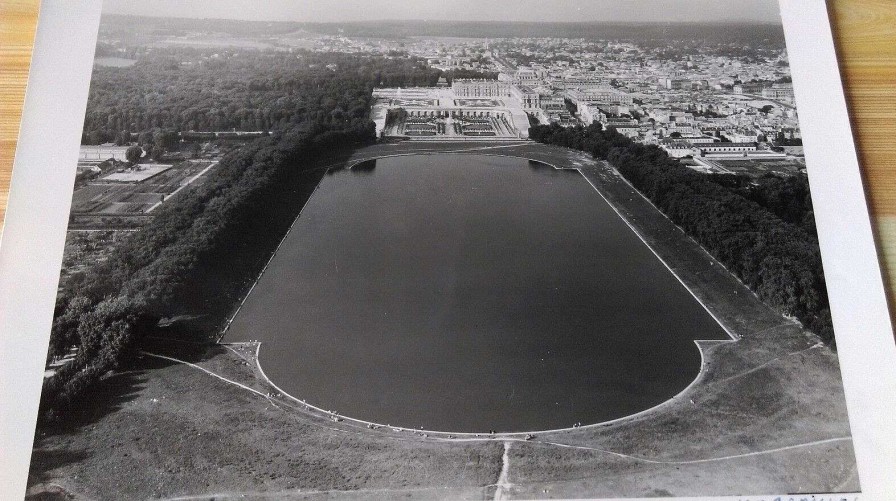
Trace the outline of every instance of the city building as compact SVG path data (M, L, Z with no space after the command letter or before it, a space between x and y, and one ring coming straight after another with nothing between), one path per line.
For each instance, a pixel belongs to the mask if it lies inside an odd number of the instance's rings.
M744 153L757 151L756 143L746 143L721 142L717 143L700 145L698 148L701 155L708 155L720 153L726 154L735 153Z
M632 96L626 93L610 87L590 87L582 89L570 89L565 92L565 96L578 106L588 104L605 104L628 105L632 104Z
M478 98L483 97L491 97L495 98L506 97L511 97L510 89L511 85L503 81L487 79L455 79L452 83L451 87L455 96L460 97Z
M453 87L380 88L373 91L375 101L371 111L378 137L397 137L420 140L473 140L477 139L514 140L528 138L529 120L519 100L504 95L511 88L494 80L455 80ZM455 89L461 90L462 95L456 94Z
M770 87L766 88L761 91L761 95L766 98L771 99L789 102L793 102L794 94L792 84L788 83L775 83Z

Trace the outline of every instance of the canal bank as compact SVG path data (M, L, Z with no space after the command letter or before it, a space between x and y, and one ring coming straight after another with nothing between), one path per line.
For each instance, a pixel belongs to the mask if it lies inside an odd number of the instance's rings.
M227 342L258 340L264 344L259 358L267 374L283 391L318 407L364 421L407 428L480 433L556 429L615 420L661 404L691 384L701 369L701 356L694 339L729 339L727 334L638 235L577 171L549 169L511 156L442 154L383 157L325 177L223 338Z

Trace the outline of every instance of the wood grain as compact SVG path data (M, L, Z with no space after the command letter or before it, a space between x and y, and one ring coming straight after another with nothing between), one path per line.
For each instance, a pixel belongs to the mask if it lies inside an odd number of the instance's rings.
M0 0L0 229L4 218L9 186L25 91L39 9L39 0Z
M891 0L830 0L828 3L854 134L865 181L866 190L877 233L878 250L891 298L896 290L896 138L896 64L896 4Z
M896 30L896 3L892 0L828 0L856 141L878 237L878 243L891 291L896 291ZM39 7L39 0L0 0L0 226L3 221L14 153Z

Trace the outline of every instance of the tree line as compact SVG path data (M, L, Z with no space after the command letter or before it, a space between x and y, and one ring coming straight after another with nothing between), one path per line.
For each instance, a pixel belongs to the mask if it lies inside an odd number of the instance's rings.
M540 142L582 150L609 162L635 187L672 221L698 242L765 302L783 314L797 318L826 342L833 344L833 331L818 241L814 231L813 216L807 181L760 179L757 186L722 179L717 182L682 165L659 148L635 142L610 128L605 130L597 123L587 127L564 128L555 124L530 127L530 138Z
M163 204L149 224L113 250L107 261L95 264L86 273L70 280L57 299L48 356L59 356L72 346L77 346L77 357L45 382L41 402L45 418L53 420L76 407L78 396L107 372L128 363L143 337L156 331L160 320L184 314L223 315L231 304L237 302L243 287L253 279L300 206L297 202L310 194L323 172L310 170L346 147L374 141L373 123L368 130L310 130L257 140L227 155L204 183ZM196 332L194 341L208 341L209 332Z
M346 99L369 109L371 88L381 82L383 77L360 69L375 62L360 58L343 60L361 64L361 68L344 64L324 80L311 75L310 81L294 84L306 94L294 98L304 103L301 111L282 111L297 114L292 127L255 140L225 155L203 182L192 186L157 208L151 221L128 239L115 246L107 260L92 265L85 273L67 280L57 299L48 357L61 356L72 346L77 347L77 357L45 381L41 404L43 420L55 421L77 409L80 395L107 372L127 364L145 336L158 331L160 320L187 314L199 314L209 318L204 329L182 333L196 341L206 341L226 317L253 280L324 173L320 165L343 160L355 147L375 142L375 125L364 112L345 120L332 120L333 111L343 107ZM430 78L429 68L411 67L398 81L413 82ZM94 107L87 113L95 117L101 113ZM139 113L155 114L151 107ZM140 81L141 72L131 76Z
M755 202L773 213L784 221L800 227L813 238L817 240L817 233L811 195L807 176L803 174L783 177L769 172L758 177L742 174L708 174L708 179L747 199Z

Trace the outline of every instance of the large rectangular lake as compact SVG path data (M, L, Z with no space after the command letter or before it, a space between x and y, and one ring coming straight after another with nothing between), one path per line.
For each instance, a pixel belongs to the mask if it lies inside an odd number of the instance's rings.
M318 407L381 424L455 432L546 430L595 423L636 413L667 400L694 381L702 360L694 339L729 339L721 327L577 171L559 170L520 158L481 155L439 154L383 158L326 175L229 328L223 341L261 340L260 363L267 376L283 390Z

